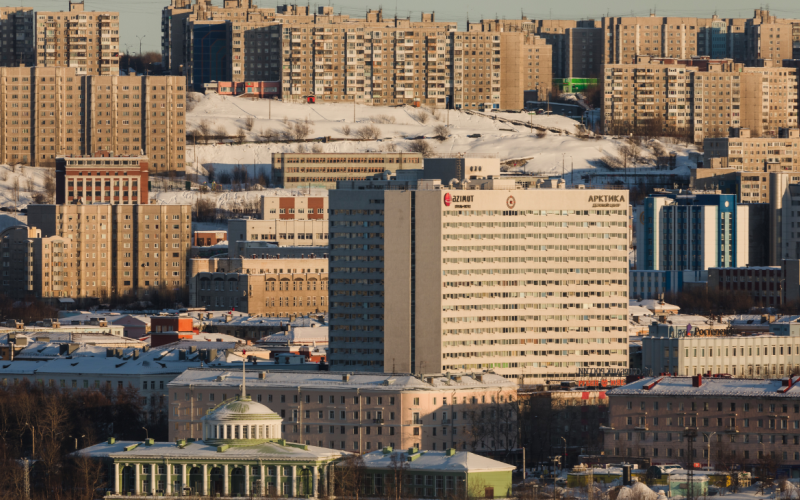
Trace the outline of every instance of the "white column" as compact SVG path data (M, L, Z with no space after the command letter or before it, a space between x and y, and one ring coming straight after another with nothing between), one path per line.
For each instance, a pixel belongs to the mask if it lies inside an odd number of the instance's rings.
M150 466L151 468L150 473L151 471L150 478L151 484L150 486L151 494L155 496L156 488L156 479L157 465L155 464L151 464Z
M183 492L188 485L187 474L187 465L182 463L181 468L181 479L182 489L181 494L183 494Z
M139 464L134 464L135 478L134 492L137 496L138 495L140 494L140 469L141 465Z
M114 462L114 472L115 476L114 483L114 490L115 494L120 494L121 492L121 483L120 470L120 466L118 462Z
M329 466L329 479L330 489L328 493L328 497L334 497L335 491L335 465L332 461Z
M172 468L172 464L168 463L166 465L165 494L168 496L172 494L172 485L171 476Z
M280 497L284 496L283 491L283 485L281 481L282 474L283 470L283 466L279 465L276 468L276 495Z
M244 492L246 496L249 496L250 492L250 486L249 482L250 478L250 465L244 465L244 470L245 490Z
M226 433L227 427L225 424L222 424L222 439L227 439Z
M202 493L203 496L208 496L208 485L209 481L208 474L208 466L207 464L203 464L202 472L203 476Z
M260 465L260 471L261 485L260 492L258 492L261 496L265 496L266 494L266 474L265 476L266 469L264 464Z
M296 489L297 483L297 466L292 464L291 469L291 494L292 498L296 498L297 492L297 487Z
M223 492L224 496L229 496L230 494L229 483L229 473L228 464L224 464L226 465L223 465Z
M318 478L319 474L318 467L315 465L312 470L312 497L317 497L318 495Z

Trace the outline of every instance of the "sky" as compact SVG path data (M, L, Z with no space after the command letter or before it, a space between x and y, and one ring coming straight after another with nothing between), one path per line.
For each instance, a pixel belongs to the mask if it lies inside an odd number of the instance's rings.
M466 27L467 20L477 21L481 19L500 18L513 19L524 15L530 19L580 19L597 18L607 15L616 16L647 15L654 10L660 16L709 17L716 12L720 17L752 17L754 9L766 5L743 0L729 0L712 2L701 0L675 0L647 5L647 2L635 0L574 0L563 2L532 2L528 0L504 0L497 2L488 2L484 0L437 0L377 0L370 2L355 0L332 1L321 5L333 5L335 12L363 17L367 8L383 8L384 16L411 16L412 20L418 20L422 11L435 12L437 21L456 21L462 29ZM161 12L169 0L86 0L86 10L106 10L119 11L121 16L121 32L120 51L135 53L139 51L140 41L142 51L160 51L161 23ZM800 17L800 4L789 0L774 0L768 4L771 12L779 17L796 19ZM38 11L58 11L68 9L68 0L24 0L19 4L32 7ZM266 0L253 0L259 7L273 7L286 1ZM223 0L213 0L214 5L221 5ZM13 1L1 5L18 5ZM321 3L310 3L312 9Z

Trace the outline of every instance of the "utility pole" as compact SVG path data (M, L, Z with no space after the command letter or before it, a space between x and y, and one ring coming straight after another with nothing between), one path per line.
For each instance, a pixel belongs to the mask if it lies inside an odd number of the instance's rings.
M525 447L523 447L522 450L522 467L523 483L524 483L526 476L526 462L525 451Z
M562 153L562 179L566 178L565 177L565 153Z
M711 432L713 433L707 434L703 433L707 440L708 444L707 448L708 450L707 465L708 470L711 470L710 466L711 452L711 439L715 434L716 436L716 432Z
M693 445L698 433L697 429L686 427L683 436L687 438L687 449L688 453L687 460L688 467L687 468L687 489L686 500L694 500L693 481L694 474L693 473L694 469L693 454L694 449Z
M353 101L353 123L356 123L356 101L354 96Z

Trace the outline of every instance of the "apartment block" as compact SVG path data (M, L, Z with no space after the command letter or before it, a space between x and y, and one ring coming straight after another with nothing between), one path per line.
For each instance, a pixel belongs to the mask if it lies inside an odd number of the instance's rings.
M41 230L35 227L13 226L0 233L0 248L2 248L2 294L14 298L24 298L69 297L64 288L68 284L64 278L70 274L67 269L75 265L70 250L72 241L56 236L42 238Z
M109 151L99 151L93 156L66 157L62 156L56 157L56 204L92 204L99 203L122 204L149 204L148 192L149 162L147 156L113 156Z
M800 129L779 129L778 138L752 137L749 129L743 128L733 128L730 133L731 137L715 138L704 138L703 149L703 166L711 168L728 168L743 171L761 172L780 171L786 171L797 172L800 167Z
M74 266L64 269L61 291L66 293L66 297L90 297L105 298L133 294L144 297L157 288L181 289L187 282L186 256L191 245L191 205L123 205L105 204L77 205L65 204L61 205L30 205L27 224L40 229L44 237L57 236L69 242L70 258L74 260Z
M223 241L227 241L227 231L205 230L194 231L194 241L193 246L201 247L210 246L214 246Z
M394 173L399 170L423 168L423 156L419 153L272 153L272 184L283 188L314 188L335 189L338 181L365 179L387 171Z
M721 291L745 291L752 296L755 305L763 307L772 307L779 306L784 303L784 287L789 284L785 272L781 267L771 266L758 266L739 268L708 268L708 284L709 290L714 289ZM797 279L795 278L795 287L797 287Z
M0 7L0 66L32 66L35 60L34 13L32 7Z
M770 194L768 231L769 249L768 266L781 266L784 259L800 259L800 209L800 176L795 174L774 172L769 174L769 186Z
M769 61L758 67L745 67L730 60L715 61L703 60L645 59L633 64L605 64L603 71L603 123L607 133L625 133L640 130L665 130L684 134L699 142L706 137L726 137L730 128L748 128L754 137L777 136L779 128L797 128L797 82L794 68L773 67Z
M697 377L663 377L645 378L606 393L609 399L609 425L600 429L604 432L604 456L615 458L634 457L648 458L651 464L671 464L684 459L709 464L712 469L733 462L739 463L743 469L755 468L766 459L779 460L783 468L796 469L800 464L800 452L796 449L800 441L800 389L796 385L797 378L749 380L745 382L735 379ZM697 437L692 444L692 453L690 458L689 444L683 434L688 430L697 431Z
M328 312L328 256L309 254L304 258L233 259L193 259L191 264L192 272L190 280L190 303L192 307L204 307L208 310L237 310L254 316L269 317L294 317ZM227 273L225 260L229 263L240 262L242 267L228 266Z
M69 12L36 12L36 37L35 41L36 55L36 65L42 67L74 67L78 75L118 76L119 72L119 12L106 11L102 12L84 10L84 2L69 2Z
M656 299L662 298L664 294L681 292L686 288L693 286L705 287L708 279L708 271L692 271L688 270L678 271L650 270L632 270L630 272L630 298L639 300Z
M282 437L291 441L359 453L365 453L389 446L400 449L414 447L421 449L440 450L449 448L472 449L474 438L470 426L469 412L491 409L516 400L517 385L495 374L418 377L407 374L338 374L323 372L308 373L300 371L270 372L248 370L246 374L246 388L252 399L268 406L281 417ZM190 369L168 384L172 409L169 413L170 440L201 437L201 414L240 390L243 373L225 370ZM507 443L492 443L489 439L474 443L475 450L486 453L506 449ZM512 416L507 423L509 436L516 436L517 422Z
M413 373L474 372L491 369L505 377L528 383L541 379L576 378L581 367L627 367L628 251L628 200L626 191L543 189L517 190L513 180L479 179L449 188L434 180L400 181L343 182L329 194L331 211L330 278L330 331L329 360L333 370L406 371Z
M681 271L685 270L704 271L711 267L737 267L746 265L749 261L749 206L737 204L735 195L683 193L657 193L645 199L643 206L636 207L634 214L635 233L637 237L637 266L639 270Z
M20 68L0 67L0 158L1 163L55 167L57 156L89 155L101 150L118 155L147 155L152 173L185 172L185 79L181 77L139 76L80 76L75 68L53 67Z

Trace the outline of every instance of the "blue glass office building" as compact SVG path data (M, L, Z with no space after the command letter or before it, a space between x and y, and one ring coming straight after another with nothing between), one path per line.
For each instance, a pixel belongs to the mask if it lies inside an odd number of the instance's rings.
M188 75L192 89L199 92L204 91L204 84L213 81L227 81L231 79L229 75L230 64L227 46L227 27L225 23L217 24L201 24L193 26L192 34L193 40L191 52L191 67Z

